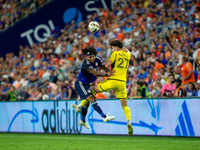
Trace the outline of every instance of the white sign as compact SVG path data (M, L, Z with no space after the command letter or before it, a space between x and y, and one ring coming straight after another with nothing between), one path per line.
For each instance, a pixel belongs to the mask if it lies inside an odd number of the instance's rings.
M25 38L23 37L27 38L29 45L32 46L33 42L33 40L31 35L33 32L33 35L36 41L37 40L39 42L44 42L48 39L47 38L51 36L51 30L54 30L55 27L52 20L49 20L48 23L48 25L44 24L40 24L35 27L35 29L30 29L25 32L21 33L20 36L21 38ZM43 33L43 37L41 37L38 35L38 31L42 29L46 31Z
M95 134L117 134L115 135L123 134L127 134L127 124L124 113L123 109L121 107L119 100L99 100L98 103L106 115L108 112L112 115L116 116L115 120L105 123L103 121L99 114L90 106L88 112L86 121L90 124L91 129L86 129L77 124L80 119L80 114L76 113L70 106L76 102L74 101L37 101L29 102L31 101L23 102L0 102L0 115L1 113L0 122L0 132L20 132L53 133L72 133ZM150 99L148 100L135 100L128 103L131 110L132 121L131 120L135 135L149 135L172 136L200 136L200 130L199 126L200 122L199 112L200 104L200 99Z

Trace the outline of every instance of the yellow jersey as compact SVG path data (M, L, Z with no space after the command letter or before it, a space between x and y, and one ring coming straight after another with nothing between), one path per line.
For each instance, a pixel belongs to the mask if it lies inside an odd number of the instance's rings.
M131 57L131 53L129 52L125 52L121 50L117 51L114 51L109 59L109 60L113 62L111 66L113 72L114 69L115 73L110 77L109 78L109 79L113 79L121 81L125 81L126 83L126 76L129 63Z

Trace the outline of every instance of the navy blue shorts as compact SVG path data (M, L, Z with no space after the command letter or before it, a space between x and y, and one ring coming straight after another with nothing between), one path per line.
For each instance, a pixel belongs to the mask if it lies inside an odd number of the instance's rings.
M92 95L92 93L90 89L90 85L89 84L85 84L80 81L76 81L75 84L75 88L78 93L79 94L81 99L85 99L90 95Z

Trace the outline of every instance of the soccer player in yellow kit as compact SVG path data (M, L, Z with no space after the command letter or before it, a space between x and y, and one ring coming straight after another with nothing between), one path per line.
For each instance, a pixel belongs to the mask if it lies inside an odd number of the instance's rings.
M118 40L115 40L110 43L113 52L112 54L108 61L104 66L104 68L109 68L111 65L112 71L113 72L114 70L114 75L110 76L109 78L104 81L100 82L95 88L92 89L93 96L94 95L97 93L106 91L107 92L112 91L110 90L115 90L116 96L119 100L120 98L121 104L123 109L127 120L128 134L131 135L133 134L133 129L131 123L131 113L130 109L127 104L127 100L126 81L126 75L131 55L130 51L124 47L123 46L123 42L122 42ZM80 105L84 106L89 102L87 99L82 101ZM109 71L109 69L108 69L104 71Z
M106 80L98 84L98 87L96 87L92 90L93 94L104 91L108 92L112 90L115 90L116 96L119 100L120 98L121 104L123 109L127 120L128 134L131 135L133 134L133 129L131 123L131 113L130 109L127 104L127 100L126 81L126 76L129 63L131 56L131 54L129 50L124 47L122 42L118 40L115 40L110 43L113 52L107 63L105 64L105 68L109 68L111 65L111 70L116 72L114 74Z

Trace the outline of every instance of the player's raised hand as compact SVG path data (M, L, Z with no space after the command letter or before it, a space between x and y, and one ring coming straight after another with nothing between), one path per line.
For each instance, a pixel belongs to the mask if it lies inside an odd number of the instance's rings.
M108 77L113 76L115 72L115 70L111 70L113 71L107 73L108 75Z

